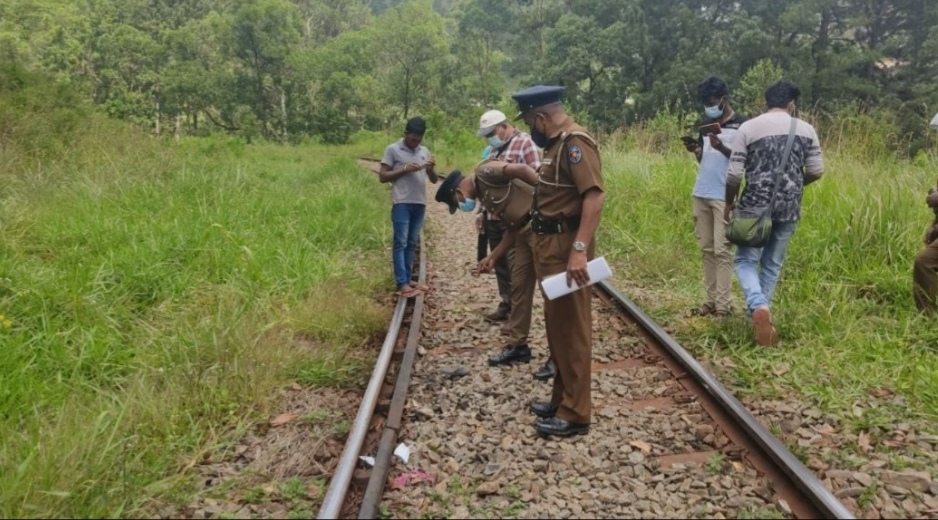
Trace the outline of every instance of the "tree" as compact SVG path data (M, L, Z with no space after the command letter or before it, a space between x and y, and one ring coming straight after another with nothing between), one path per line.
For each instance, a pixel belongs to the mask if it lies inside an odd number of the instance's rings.
M376 19L373 31L374 52L378 59L378 73L381 83L387 87L386 98L400 105L405 119L409 117L413 106L427 102L432 81L449 49L443 18L431 10L430 0L411 0L386 11Z
M245 103L249 105L261 127L261 135L270 138L278 137L285 142L287 138L288 103L285 85L287 80L289 57L294 52L302 38L302 24L299 10L287 0L242 0L237 6L232 17L227 51L238 60L237 85Z

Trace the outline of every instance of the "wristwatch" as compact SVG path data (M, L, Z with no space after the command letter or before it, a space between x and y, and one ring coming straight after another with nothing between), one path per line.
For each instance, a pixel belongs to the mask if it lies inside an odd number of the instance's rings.
M573 244L573 249L576 251L580 252L584 252L588 249L587 248L586 244L580 241L575 241Z

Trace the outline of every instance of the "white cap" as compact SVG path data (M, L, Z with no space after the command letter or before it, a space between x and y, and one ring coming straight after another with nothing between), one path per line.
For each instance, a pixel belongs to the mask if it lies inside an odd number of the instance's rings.
M936 114L933 118L930 123L931 128L936 129L938 129L938 114Z
M482 115L480 119L479 129L477 135L481 137L490 133L498 125L507 121L506 115L502 112L498 110L490 110Z

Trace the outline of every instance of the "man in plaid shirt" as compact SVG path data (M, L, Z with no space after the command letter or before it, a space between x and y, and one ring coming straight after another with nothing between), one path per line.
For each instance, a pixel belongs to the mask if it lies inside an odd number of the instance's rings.
M507 238L515 241L506 254L496 258L491 254L480 262L480 266L494 266L502 300L496 312L485 316L490 321L508 320L509 341L501 353L489 359L490 365L510 364L515 361L530 359L531 355L528 340L536 282L530 238L532 234L521 232ZM478 135L487 138L490 151L488 158L511 163L523 163L537 170L541 164L539 150L528 135L515 128L501 111L491 110L481 117ZM505 229L497 215L482 213L477 219L477 230L486 234L492 253L496 250L505 234ZM534 376L541 381L553 377L555 370L552 361L548 360ZM522 248L517 255L516 248Z

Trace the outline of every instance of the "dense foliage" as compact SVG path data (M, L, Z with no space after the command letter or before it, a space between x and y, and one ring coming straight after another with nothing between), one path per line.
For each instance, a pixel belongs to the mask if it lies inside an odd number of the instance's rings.
M759 109L761 85L784 75L804 87L806 105L821 116L889 113L899 133L920 137L938 99L938 3L919 0L356 0L78 0L8 0L0 4L0 47L8 58L67 80L113 115L148 125L155 133L206 133L219 130L245 136L287 141L313 135L326 142L342 142L358 128L381 129L415 113L460 116L464 122L490 104L504 103L511 89L532 82L562 83L569 89L571 105L597 129L609 131L659 114L695 111L694 85L711 72L725 77L751 112Z

